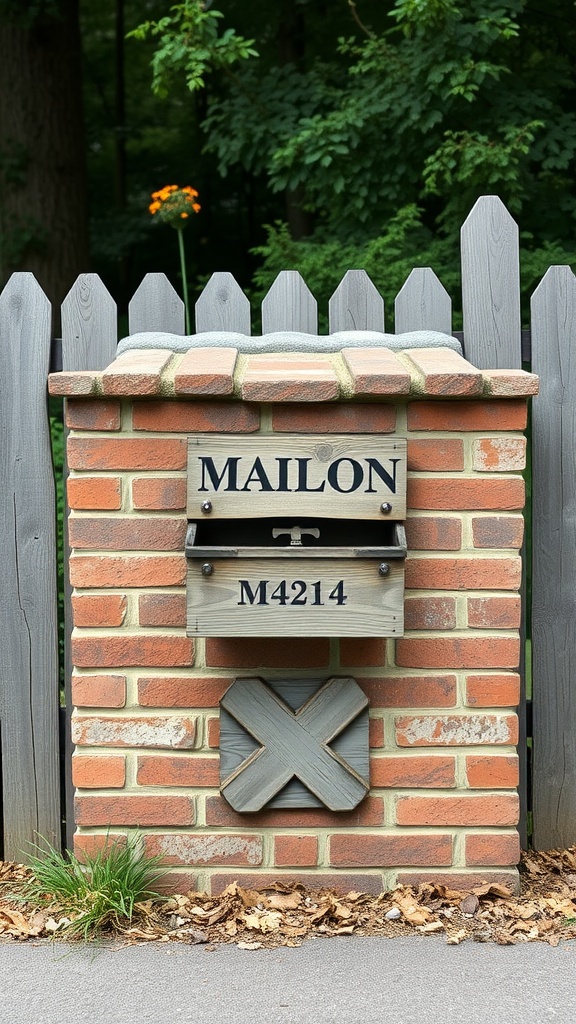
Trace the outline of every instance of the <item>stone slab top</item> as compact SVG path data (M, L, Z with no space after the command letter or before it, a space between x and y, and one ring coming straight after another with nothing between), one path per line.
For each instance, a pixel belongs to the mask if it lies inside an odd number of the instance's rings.
M279 353L306 353L314 355L339 352L345 348L385 348L398 351L416 348L450 348L462 355L461 343L450 335L436 331L424 330L409 332L398 335L368 330L347 330L325 335L318 335L295 331L276 331L257 336L225 331L211 331L185 336L159 332L140 332L122 339L118 345L117 354L136 349L161 349L176 352L186 352L192 349L205 348L234 348L241 354L249 355Z
M342 339L334 352L320 346L324 337L314 336L316 348L305 351L286 350L258 351L251 345L260 339L239 335L250 347L242 352L236 345L198 345L177 351L165 346L128 347L121 341L116 359L103 371L64 371L49 375L49 390L52 395L82 398L117 396L139 398L232 398L252 402L331 402L342 400L413 398L520 398L538 394L537 375L516 369L478 370L462 356L459 342L444 335L435 336L455 344L410 345L395 350L383 344L355 344L349 337L358 335L375 337L374 332L341 332L327 337ZM432 335L436 332L415 332L411 335L379 336L398 340ZM124 340L159 338L153 333ZM163 335L183 342L191 340L171 335ZM207 334L194 336L205 339Z

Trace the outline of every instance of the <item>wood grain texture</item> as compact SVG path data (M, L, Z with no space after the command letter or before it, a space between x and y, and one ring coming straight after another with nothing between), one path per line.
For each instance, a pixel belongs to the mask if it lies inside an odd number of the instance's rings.
M276 636L341 637L358 636L371 637L402 636L404 626L404 561L390 561L388 576L379 575L379 560L349 559L276 559L213 559L213 575L203 576L200 562L189 560L187 574L187 636Z
M80 275L70 290L61 307L62 323L62 366L64 371L103 370L115 359L117 344L117 308L114 300L96 273ZM69 563L70 551L68 528L69 508L66 497L66 483L69 473L66 453L68 430L64 427L64 464L63 468L65 504L64 509L63 554L64 567L64 678L65 700L64 769L64 792L67 848L72 849L75 829L74 814L74 787L72 783L72 757L74 746L71 739L70 723L73 705L71 689L72 665L70 646L73 619L71 603L71 587L67 568ZM64 400L64 423L66 420L66 400Z
M246 335L251 335L251 323L250 302L230 272L215 272L211 277L201 294L195 305L195 324L196 332L219 331L235 332Z
M445 288L431 268L417 268L412 270L406 281L395 299L395 334L414 331L429 330L452 334L452 301Z
M280 331L295 331L313 334L317 334L317 302L298 271L291 270L280 272L262 302L262 334Z
M518 227L498 196L484 196L478 199L461 230L462 289L463 313L464 353L467 359L479 369L521 368L521 334Z
M164 273L147 273L128 305L129 325L129 333L134 334L142 332L159 331L179 335L185 335L185 309L184 304Z
M62 304L62 353L63 369L69 371L105 369L115 357L117 342L117 311L116 304L97 274L83 274L78 277Z
M532 662L534 718L533 785L534 839L537 849L566 848L576 843L576 636L574 628L576 617L576 468L574 448L576 433L576 362L574 344L576 333L576 279L568 266L550 268L532 297L532 367L540 376L540 393L533 401L533 497Z
M4 859L25 860L39 835L59 847L61 822L58 723L58 653L57 649L55 499L46 400L46 387L50 347L50 305L31 273L14 274L0 297L0 377L3 392L0 404L1 483L0 488L0 536L2 540L2 572L0 576L0 616L2 639L0 646L0 703L4 832Z
M258 745L232 772L222 778L221 792L238 812L252 812L260 810L281 793L295 776L315 800L289 806L313 806L319 803L335 811L352 810L367 793L369 787L368 772L362 775L339 753L329 747L329 743L367 709L367 698L354 680L348 677L333 677L320 686L315 682L307 699L296 710L260 678L237 679L222 697L221 707ZM368 740L367 723L364 715L359 732L350 743L364 748L367 769ZM239 752L238 738L234 737L235 761Z
M404 520L406 512L406 439L373 435L273 435L268 437L239 435L197 435L188 437L188 517L195 520L201 513L201 503L207 499L212 503L214 518L285 516L323 516L342 519L382 519L381 504L387 501L392 507L386 519ZM367 459L374 459L394 479L394 492L378 474ZM286 485L293 490L265 490L265 486L279 487L281 471L280 459L291 460L286 466ZM207 469L209 458L219 487L214 485ZM355 473L363 477L355 490L349 490L356 482ZM343 489L339 492L329 481L329 476ZM233 485L232 470L236 478L234 490L225 488ZM305 482L309 490L294 489ZM306 460L306 464L298 463L297 459Z
M385 318L384 301L365 270L348 270L329 301L329 327L330 333L353 330L367 330L381 332L385 331Z

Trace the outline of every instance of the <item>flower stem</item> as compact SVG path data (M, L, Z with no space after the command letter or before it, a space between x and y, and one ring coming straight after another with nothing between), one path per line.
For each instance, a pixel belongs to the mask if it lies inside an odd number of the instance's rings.
M185 308L185 316L186 332L189 336L191 332L190 325L190 318L187 280L183 231L182 229L177 229L179 249L181 273L183 288L183 293Z

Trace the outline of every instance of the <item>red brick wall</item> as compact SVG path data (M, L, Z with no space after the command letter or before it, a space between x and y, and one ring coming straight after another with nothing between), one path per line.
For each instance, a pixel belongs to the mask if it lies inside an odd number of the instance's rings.
M163 854L176 889L194 885L217 891L236 876L251 885L298 877L310 884L378 891L395 883L434 878L462 886L484 878L516 882L518 802L517 722L522 521L526 401L513 373L508 397L406 397L405 372L399 393L365 403L322 403L284 387L280 404L174 397L68 398L70 531L74 629L72 637L77 847L90 849L107 835L142 828L149 851ZM405 635L400 639L190 639L185 636L185 488L186 436L196 431L253 432L395 432L408 438L408 495ZM219 794L218 701L235 676L248 670L270 678L306 672L306 676L353 675L370 700L371 791L352 813L308 809L236 814ZM70 375L53 388L70 394L80 386Z

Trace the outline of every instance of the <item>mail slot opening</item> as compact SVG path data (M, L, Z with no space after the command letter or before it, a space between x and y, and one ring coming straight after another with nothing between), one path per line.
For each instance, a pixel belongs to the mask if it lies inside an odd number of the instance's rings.
M206 519L189 523L186 541L186 554L187 558L258 557L371 557L404 558L406 554L406 540L403 524L396 522L350 521L287 515L253 520L241 519L217 520Z

